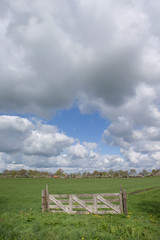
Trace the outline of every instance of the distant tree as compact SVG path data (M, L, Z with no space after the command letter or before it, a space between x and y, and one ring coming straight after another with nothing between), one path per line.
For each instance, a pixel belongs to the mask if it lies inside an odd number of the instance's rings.
M129 173L130 176L136 176L137 174L137 173L136 169L131 169Z
M123 171L122 173L122 177L128 178L127 177L129 176L129 172L127 171Z
M3 175L9 176L10 175L10 171L6 169L3 171Z
M82 173L82 177L85 178L90 178L91 174L90 172L85 171Z
M86 177L87 176L87 172L85 170L82 174L83 177Z
M114 177L120 177L121 175L121 171L114 171L113 174ZM112 173L111 171L111 175L112 177Z
M64 176L64 170L60 168L56 171L55 175L60 176L60 177Z
M89 178L91 177L91 173L89 172L88 171L86 176Z
M107 177L108 175L108 173L104 171L101 172L102 176L103 177Z
M112 177L114 176L114 172L111 168L108 172L109 176Z
M19 175L22 177L26 177L27 175L27 170L23 169L19 170Z
M17 176L18 175L18 171L14 170L12 170L11 174L13 178Z
M76 175L76 178L81 178L82 176L80 172L79 171Z
M70 173L69 176L69 178L76 178L76 174L74 173Z
M157 169L156 176L160 176L160 169Z
M34 171L32 170L28 170L28 175L29 177L33 177L33 175Z
M96 170L94 170L92 174L92 175L94 178L98 177L99 172Z
M143 175L146 176L148 175L148 171L144 169L142 172Z
M153 169L151 175L154 176L159 176L160 174L160 170L158 168L157 170Z

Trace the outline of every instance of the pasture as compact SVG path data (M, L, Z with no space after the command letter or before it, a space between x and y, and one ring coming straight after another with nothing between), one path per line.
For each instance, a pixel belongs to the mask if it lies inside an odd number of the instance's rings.
M40 240L44 239L48 240L52 239L56 240L69 239L77 240L84 239L82 240L123 239L135 239L158 240L160 235L160 188L155 189L133 195L128 194L138 190L160 186L160 177L154 177L150 178L128 178L120 179L116 178L110 179L4 179L0 179L0 239L30 240L35 239ZM95 215L91 214L83 215L69 215L65 214L41 213L41 192L47 183L51 194L96 193L103 193L120 192L119 186L121 185L127 190L128 196L128 215Z

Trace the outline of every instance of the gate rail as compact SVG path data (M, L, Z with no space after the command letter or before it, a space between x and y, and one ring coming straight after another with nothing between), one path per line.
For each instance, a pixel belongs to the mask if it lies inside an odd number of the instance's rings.
M47 185L45 190L42 190L42 211L49 211L55 213L64 213L64 212L68 214L85 214L89 213L94 214L128 214L127 207L127 194L125 190L122 190L122 187L120 187L120 193L113 193L91 194L49 194L48 191L48 185Z

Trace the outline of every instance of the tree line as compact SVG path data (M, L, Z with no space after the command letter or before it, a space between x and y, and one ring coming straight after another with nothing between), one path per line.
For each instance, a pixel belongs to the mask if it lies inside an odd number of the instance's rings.
M144 169L142 172L138 173L137 173L136 169L132 169L125 171L121 170L115 171L111 169L112 170L106 171L101 171L95 170L92 172L85 171L81 173L82 172L74 173L65 173L63 169L61 168L59 168L55 173L51 173L46 171L28 170L24 169L16 170L4 170L1 174L0 172L0 177L21 178L119 178L138 177L143 177L160 176L160 169L154 169L150 172Z

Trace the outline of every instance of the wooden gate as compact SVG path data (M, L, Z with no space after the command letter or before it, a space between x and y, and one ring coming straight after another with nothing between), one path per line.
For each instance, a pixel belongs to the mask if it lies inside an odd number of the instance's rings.
M127 200L126 191L121 189L120 193L114 193L92 194L56 194L50 195L48 192L48 186L46 186L46 190L42 190L42 211L48 210L49 211L55 213L60 213L64 212L70 214L89 214L87 213L96 214L109 214L107 213L114 214L127 214Z

